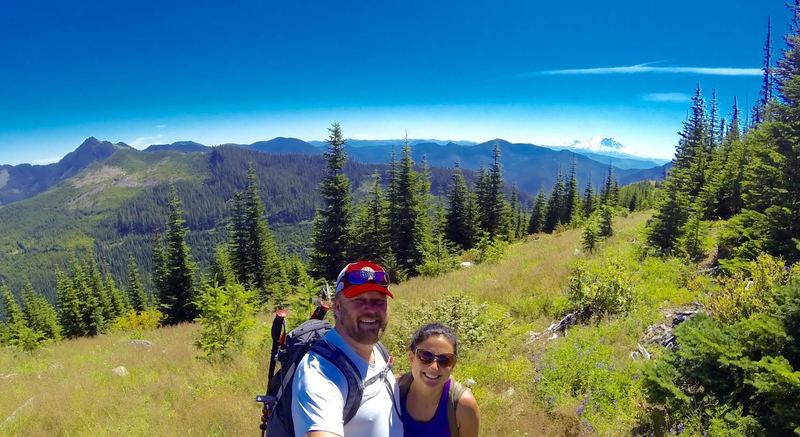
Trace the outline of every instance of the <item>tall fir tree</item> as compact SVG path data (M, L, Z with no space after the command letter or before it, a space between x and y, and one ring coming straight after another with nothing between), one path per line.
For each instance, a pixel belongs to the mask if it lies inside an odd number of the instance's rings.
M22 309L18 302L17 302L8 286L4 284L0 284L0 303L2 303L2 308L4 309L6 322L9 325L13 325L19 323L25 324L26 320Z
M344 147L345 143L339 123L335 123L329 129L328 148L324 155L327 167L327 173L320 185L319 191L324 205L318 210L314 221L312 235L311 272L315 277L334 281L339 272L348 262L348 255L347 251L350 245L351 238L349 234L351 215L351 202L350 183L343 170L346 159Z
M64 335L70 338L74 338L82 336L86 334L86 330L81 313L79 296L72 280L67 274L57 269L56 274L56 291L59 320L59 324L62 326Z
M545 216L545 221L542 230L545 232L553 232L559 224L564 224L561 220L564 215L565 194L564 193L565 190L563 176L561 170L559 170L555 183L551 191L548 201Z
M139 313L147 309L150 305L148 297L143 285L136 260L131 256L128 261L128 279L127 290L128 296L132 309Z
M470 211L470 193L464 178L460 165L456 163L451 177L451 181L448 188L448 205L446 215L446 224L444 230L445 237L457 246L462 250L467 250L473 247L475 243L475 226L473 219L472 211Z
M769 113L769 106L773 99L774 81L772 65L771 28L771 20L768 16L767 27L767 31L765 43L763 51L764 55L762 70L763 71L762 82L762 86L759 95L759 99L757 103L753 108L753 114L752 121L753 125L757 125L764 121L770 121L771 117Z
M394 184L395 194L394 203L389 204L389 214L390 244L398 266L404 273L410 276L416 276L419 272L419 268L425 263L425 255L429 247L429 229L425 229L428 222L427 213L427 196L423 196L423 187L429 183L424 180L424 176L414 171L410 145L406 142L403 148L401 160L397 167Z
M387 210L387 206L381 183L380 173L375 172L372 177L373 181L366 201L357 207L351 234L353 236L351 252L353 259L371 260L379 263L390 249Z
M107 323L103 315L104 309L100 297L92 286L90 274L84 267L85 263L81 263L77 258L71 259L71 273L70 278L78 298L82 323L85 329L84 335L91 336L95 336L102 333Z
M528 234L534 234L542 231L546 220L547 204L546 198L543 189L540 189L533 206L528 227Z
M609 163L608 168L604 182L603 188L600 195L600 204L614 206L618 203L619 187L614 173L614 169L611 163Z
M577 178L576 159L573 155L571 167L570 176L566 187L565 210L565 223L577 223L582 218L582 207Z
M186 238L188 231L181 202L173 185L169 193L169 211L164 238L163 256L161 258L162 265L156 267L156 271L164 276L155 281L159 286L158 292L160 309L165 315L164 324L175 324L183 322L193 322L199 314L195 301L197 293L195 281L196 266L192 260Z
M43 338L52 340L56 340L60 339L62 330L58 320L58 316L56 311L52 304L42 295L34 291L32 284L28 280L22 291L21 295L23 306L23 310L28 328L29 327L36 332L40 333Z
M711 154L719 144L718 139L720 135L718 131L720 127L719 113L717 97L717 89L712 89L711 99L709 105L709 109L708 122L709 126L708 145L708 153Z
M482 228L492 239L498 237L507 238L508 205L503 192L503 187L502 168L500 160L501 154L499 144L496 143L493 150L493 155L492 164L489 170L485 183L485 192L482 201L484 202L479 205L483 219L481 225Z
M252 165L248 168L247 181L247 186L243 195L234 198L234 205L233 218L229 227L228 247L230 251L231 263L239 283L247 285L259 291L262 301L266 301L276 290L285 286L285 281L282 263L278 255L274 240L265 217L266 213L261 197L255 169Z
M597 199L592 185L591 179L584 190L584 195L582 204L583 208L584 217L589 217L593 213L596 208Z
M688 119L684 123L683 129L679 134L679 143L677 148L672 173L681 172L686 174L686 178L679 178L685 185L678 188L684 191L692 198L697 196L705 183L707 168L710 162L709 137L708 127L706 122L705 105L699 84L692 99L692 105Z

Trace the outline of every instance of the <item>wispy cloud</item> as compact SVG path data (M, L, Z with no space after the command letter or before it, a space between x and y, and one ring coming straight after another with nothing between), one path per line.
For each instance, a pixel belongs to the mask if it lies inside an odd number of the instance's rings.
M158 134L153 136L147 136L139 137L132 141L130 145L136 148L140 148L151 145L155 141L163 137L163 134Z
M156 125L155 128L160 129L166 128L168 126L165 124L158 124L160 125Z
M631 66L625 66L571 69L551 70L521 73L516 77L527 77L543 75L598 75L621 74L640 74L647 73L670 74L687 74L706 75L729 76L757 76L762 75L763 71L759 68L706 67L665 67L653 66L652 63L645 63Z
M649 93L642 96L643 100L654 102L686 102L691 100L691 98L688 94L680 93Z

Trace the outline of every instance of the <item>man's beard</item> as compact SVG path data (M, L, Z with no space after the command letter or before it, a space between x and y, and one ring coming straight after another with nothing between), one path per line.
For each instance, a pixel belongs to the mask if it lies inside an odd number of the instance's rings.
M388 323L388 317L376 315L362 316L361 319L375 319L378 323L378 329L366 328L359 323L357 318L351 317L346 310L342 312L342 320L337 322L337 326L342 324L345 332L350 338L358 343L368 345L373 345L378 342L386 328Z

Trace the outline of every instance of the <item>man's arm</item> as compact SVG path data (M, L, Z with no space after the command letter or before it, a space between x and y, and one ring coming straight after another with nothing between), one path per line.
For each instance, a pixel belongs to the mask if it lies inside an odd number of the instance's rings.
M298 365L293 386L292 415L296 436L311 436L340 437L344 436L343 421L344 398L346 394L346 380L342 373L326 360L321 359L314 354L308 354ZM341 386L345 387L343 392Z

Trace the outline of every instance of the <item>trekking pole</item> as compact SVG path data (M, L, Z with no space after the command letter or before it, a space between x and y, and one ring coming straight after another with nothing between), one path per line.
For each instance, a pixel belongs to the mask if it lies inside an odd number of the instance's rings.
M272 346L270 356L270 361L267 382L267 386L265 394L256 396L256 401L263 403L261 422L260 426L261 432L261 437L265 437L266 433L268 419L275 404L275 397L269 393L270 387L269 383L274 374L276 362L276 357L279 347L285 340L285 319L287 315L287 311L283 309L278 309L275 313L275 315L271 329Z
M278 348L282 341L282 335L285 331L285 319L287 315L287 311L283 309L278 309L275 314L271 330L272 345L270 357L270 364L268 374L268 379L273 378L276 362L276 356Z
M316 299L317 305L315 309L310 318L310 319L323 320L330 308L330 304L328 303L331 299L331 294L330 289L327 284L321 288L320 293L320 297Z

